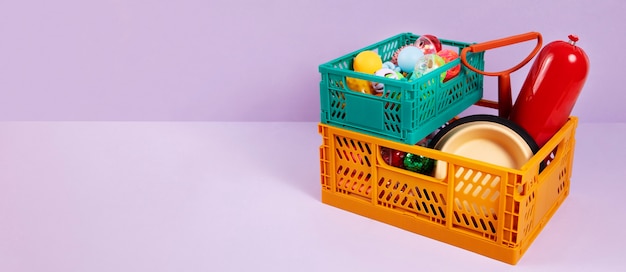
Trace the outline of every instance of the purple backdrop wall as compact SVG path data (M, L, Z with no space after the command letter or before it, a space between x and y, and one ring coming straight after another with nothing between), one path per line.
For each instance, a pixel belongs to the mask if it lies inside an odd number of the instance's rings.
M626 58L617 46L626 42L624 33L626 2L618 0L608 1L513 1L491 0L430 2L397 0L392 2L366 0L323 0L213 1L191 0L168 1L102 0L85 1L75 0L0 1L0 120L207 120L230 121L319 121L319 64L400 32L429 33L448 39L472 42L480 42L532 31L542 32L545 42L567 39L569 33L579 34L579 44L587 53L592 63L587 83L574 110L581 120L591 122L626 121L623 106L626 95L620 82ZM525 57L533 45L529 43L489 52L486 56L486 69L496 70L509 67ZM514 98L526 75L528 66L512 76ZM496 80L488 79L485 83L485 97L495 97Z

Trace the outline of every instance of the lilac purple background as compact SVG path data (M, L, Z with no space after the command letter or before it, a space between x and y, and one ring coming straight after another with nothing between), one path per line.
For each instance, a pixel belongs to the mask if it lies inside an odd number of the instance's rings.
M336 1L332 0L207 1L193 0L169 1L160 0L146 1L100 0L95 1L57 0L0 1L0 120L182 120L257 121L319 121L318 64L401 32L431 33L443 38L471 42L480 42L532 31L542 32L545 43L564 39L573 32L581 37L579 44L588 54L591 64L588 80L574 112L584 122L626 121L622 110L626 95L622 88L624 55L619 47L626 42L624 33L626 2L617 0L595 1L511 1L489 0L439 2L431 6L425 1L394 1L387 4L383 1L361 0ZM487 70L507 69L526 56L533 44L528 43L490 52L486 56ZM527 67L512 75L514 98L527 73ZM496 93L496 81L488 79L485 86L485 96L489 98Z

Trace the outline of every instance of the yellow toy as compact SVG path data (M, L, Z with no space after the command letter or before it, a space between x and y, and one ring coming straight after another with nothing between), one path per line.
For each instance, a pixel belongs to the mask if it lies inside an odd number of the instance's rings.
M380 56L373 51L367 51L360 52L354 59L353 62L353 71L369 74L374 74L378 70L382 68L382 60ZM349 88L354 91L370 94L375 94L376 92L372 86L369 81L355 78L350 78L346 78L346 82Z

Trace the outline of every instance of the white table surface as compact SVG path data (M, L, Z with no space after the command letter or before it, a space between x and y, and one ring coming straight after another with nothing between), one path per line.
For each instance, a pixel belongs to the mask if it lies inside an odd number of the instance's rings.
M323 204L320 199L318 146L322 143L315 123L115 122L0 122L0 271L12 272L41 271L151 271L524 271L626 271L626 233L625 228L626 216L626 124L579 124L570 195L517 265L513 266Z

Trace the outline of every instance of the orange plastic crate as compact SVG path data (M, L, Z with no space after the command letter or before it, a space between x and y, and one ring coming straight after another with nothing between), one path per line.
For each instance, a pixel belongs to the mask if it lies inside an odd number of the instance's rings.
M532 158L520 170L502 167L419 146L409 145L319 123L318 129L324 140L320 150L322 202L361 215L511 264L516 264L567 196L569 192L575 141L574 137L578 119L572 116L556 135ZM448 174L443 180L387 165L379 154L382 146L428 157L447 162ZM548 162L547 167L539 173L541 162Z

